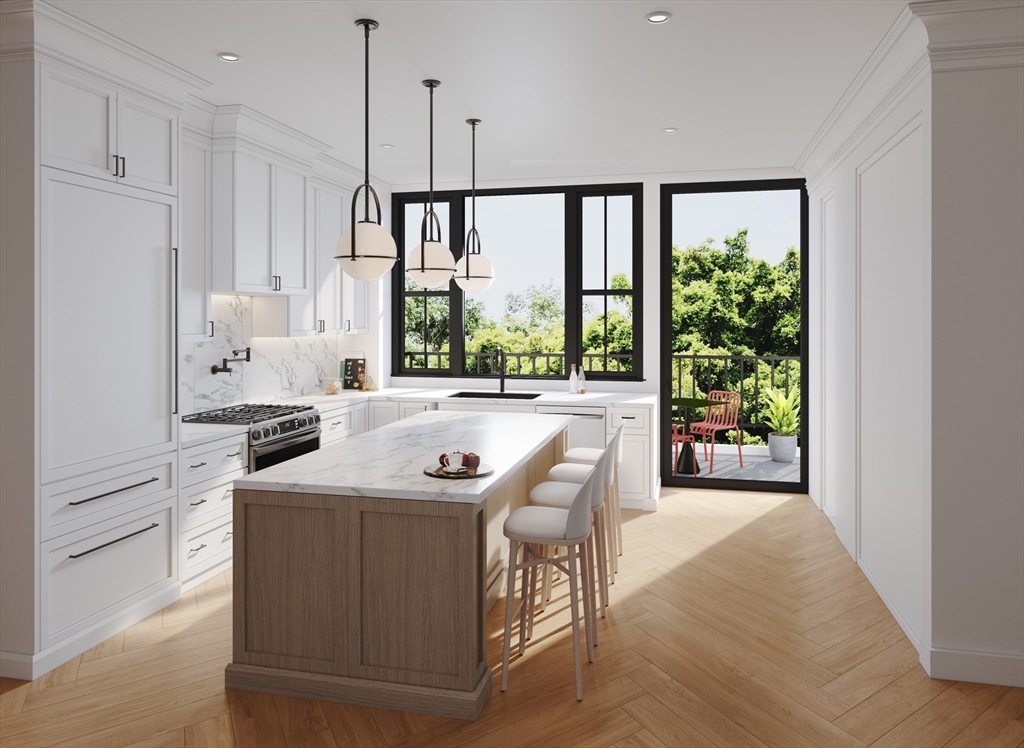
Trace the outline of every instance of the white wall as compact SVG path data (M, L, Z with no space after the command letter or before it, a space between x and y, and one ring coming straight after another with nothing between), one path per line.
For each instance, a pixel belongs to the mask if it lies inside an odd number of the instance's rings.
M918 650L924 667L935 677L1024 686L1024 466L1019 429L1024 420L1024 123L1024 56L1006 35L1024 29L1024 4L978 2L971 6L940 0L913 4L898 21L798 163L808 174L811 203L811 276L821 295L812 294L812 344L811 391L822 420L820 460L813 452L812 486L838 534ZM996 392L992 411L979 404L979 396Z
M1024 453L1021 430L1024 419L1024 165L1024 66L937 70L933 73L932 350L934 449L931 516L933 577L932 675L988 679L994 673L1002 676L994 681L1024 686ZM1019 13L1016 28L1024 28L1024 13Z

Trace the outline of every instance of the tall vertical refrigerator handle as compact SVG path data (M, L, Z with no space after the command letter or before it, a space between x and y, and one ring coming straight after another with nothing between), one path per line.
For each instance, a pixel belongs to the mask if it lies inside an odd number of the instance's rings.
M172 247L173 269L173 283L172 287L173 309L173 325L172 323L173 347L174 387L173 408L172 415L178 415L179 409L179 398L180 392L178 351L178 276L179 272L178 267L178 255L176 247Z

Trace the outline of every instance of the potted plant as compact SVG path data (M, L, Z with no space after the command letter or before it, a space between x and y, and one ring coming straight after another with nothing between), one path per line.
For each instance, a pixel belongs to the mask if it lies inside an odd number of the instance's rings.
M799 388L794 388L787 396L781 389L767 388L764 394L763 418L772 430L768 437L769 454L774 462L791 463L795 458L797 446L797 437L799 426Z

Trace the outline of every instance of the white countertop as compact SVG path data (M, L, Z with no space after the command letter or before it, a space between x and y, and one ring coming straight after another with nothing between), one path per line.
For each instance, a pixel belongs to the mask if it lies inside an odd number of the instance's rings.
M487 392L489 388L468 386L448 389L395 387L369 393L346 391L337 395L311 395L291 398L277 402L307 404L314 405L322 409L329 409L333 404L341 407L372 399L388 401L454 402L486 404L565 406L581 405L592 406L631 406L654 407L657 402L657 395L650 393L590 392L580 395L571 395L566 392L543 392L535 399L472 398L449 398L459 391Z
M268 468L235 481L234 488L241 489L471 503L481 503L512 472L522 466L545 444L569 425L570 417L558 415L448 411L428 411L362 434L349 437L319 450ZM478 453L483 462L496 468L492 476L470 480L447 480L428 477L423 472L425 467L437 464L439 455L456 449Z

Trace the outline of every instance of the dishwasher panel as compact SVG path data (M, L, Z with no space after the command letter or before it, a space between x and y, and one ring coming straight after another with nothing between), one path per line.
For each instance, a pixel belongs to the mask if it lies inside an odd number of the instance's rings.
M606 424L606 412L604 407L582 406L537 406L536 413L541 414L547 414L568 415L574 417L569 427L568 448L587 447L603 449L607 445Z

